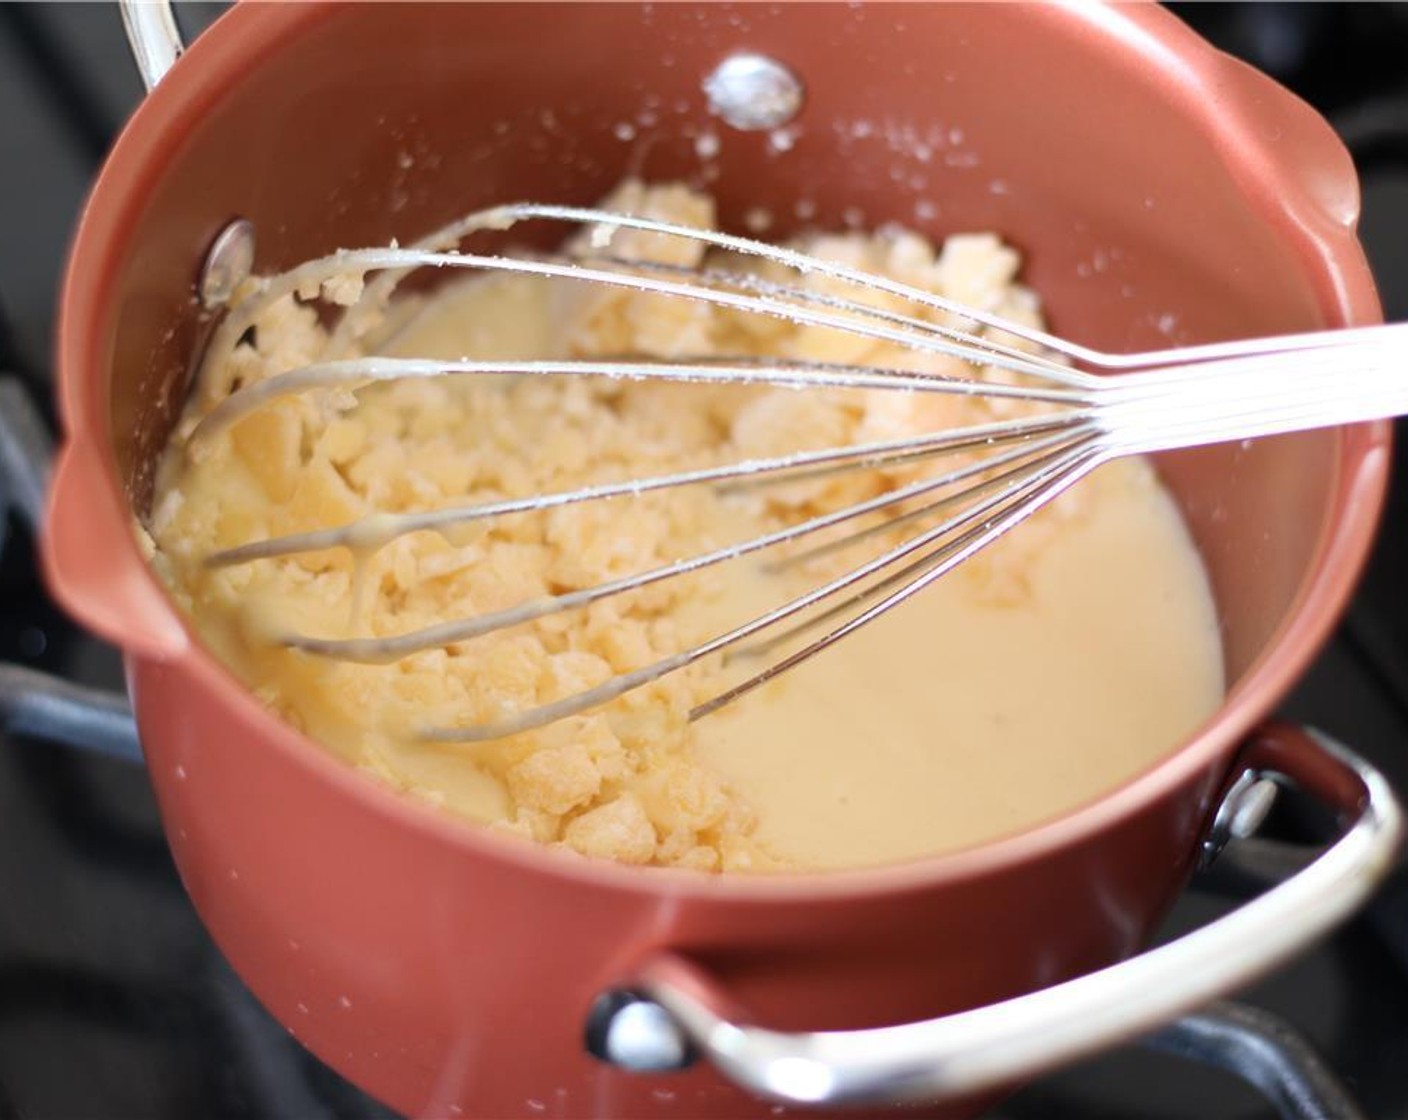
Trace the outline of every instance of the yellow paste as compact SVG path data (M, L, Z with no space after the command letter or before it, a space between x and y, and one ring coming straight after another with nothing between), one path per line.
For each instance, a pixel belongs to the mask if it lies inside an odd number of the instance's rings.
M318 359L328 338L313 309L290 296L268 312L209 393L193 399L163 461L150 526L157 565L207 643L269 707L356 766L399 789L492 828L595 857L708 870L826 869L894 861L974 844L1027 827L1097 796L1165 754L1218 705L1224 688L1216 622L1205 575L1175 508L1145 461L1104 467L1036 517L890 614L739 702L691 724L688 711L761 665L708 659L588 713L489 744L427 742L420 729L481 723L580 691L715 635L903 539L897 532L855 552L779 568L748 558L388 665L352 664L285 649L270 637L290 630L325 637L395 634L605 582L804 520L912 481L937 468L920 462L736 491L700 486L412 534L356 557L342 548L212 570L203 561L212 552L268 537L347 523L378 513L433 509L850 443L892 439L1011 414L1004 402L878 390L679 386L578 378L442 377L278 399L213 438L188 447L191 429L224 392ZM781 356L1001 378L1000 374L844 333L658 296L499 274L449 285L405 310L381 352L437 358ZM1019 257L990 233L950 237L939 250L912 232L889 228L876 234L810 235L803 249L1039 326L1036 297L1015 282ZM684 188L623 185L607 207L710 227L712 202ZM619 229L576 238L576 251L596 251L608 234L613 255L698 266L698 246ZM886 305L922 318L934 314L890 299ZM813 275L808 286L842 290Z

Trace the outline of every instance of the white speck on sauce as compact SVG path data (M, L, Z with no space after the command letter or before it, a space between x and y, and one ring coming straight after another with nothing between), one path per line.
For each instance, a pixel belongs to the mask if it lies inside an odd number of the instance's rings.
M174 772L176 778L181 781L187 780L188 774L184 766L177 765Z
M341 995L338 999L338 1006L345 1010L351 1009L352 1005L352 1001L345 995Z
M297 1004L297 1009L299 1013L306 1015L310 1013L309 1007L301 1002Z
M719 153L721 146L719 136L714 131L706 131L696 137L694 146L696 154L701 160L709 160L715 158Z
M632 140L636 137L637 133L635 126L631 123L627 121L621 121L614 126L613 133L617 139L623 142L627 142Z

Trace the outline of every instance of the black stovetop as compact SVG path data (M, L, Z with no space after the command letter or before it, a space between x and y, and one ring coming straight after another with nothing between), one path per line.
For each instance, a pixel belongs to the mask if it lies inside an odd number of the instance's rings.
M300 1048L249 996L200 927L169 859L144 771L133 761L24 737L11 721L0 744L0 1118L358 1118L390 1115ZM141 94L113 5L0 3L0 375L20 381L38 411L46 414L54 295L65 246L88 182L118 126ZM1364 235L1390 318L1408 319L1408 63L1408 5L1262 4L1173 6L1214 41L1270 70L1327 114L1351 143L1365 179ZM1237 998L1289 1020L1323 1054L1368 1118L1408 1120L1408 871L1402 868L1371 910L1312 952ZM1381 538L1351 613L1285 710L1360 749L1408 792L1408 600L1399 583L1408 566L1408 470L1400 459ZM1256 1093L1228 1074L1132 1045L1043 1080L1002 1106L1002 1120L1265 1120L1279 1114ZM119 689L122 675L113 651L70 626L47 601L37 581L29 532L16 514L0 555L0 661L45 670L88 685ZM1236 904L1206 888L1189 892L1168 925L1170 935ZM193 32L218 14L219 6L184 5L183 22Z

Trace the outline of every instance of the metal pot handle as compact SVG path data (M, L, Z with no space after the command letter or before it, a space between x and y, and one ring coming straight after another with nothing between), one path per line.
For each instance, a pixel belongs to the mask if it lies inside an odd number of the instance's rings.
M120 13L131 51L147 90L151 91L170 69L186 48L174 18L170 0L119 0Z
M907 1103L965 1097L1025 1079L1150 1030L1255 978L1294 955L1358 908L1390 868L1404 829L1402 812L1381 773L1347 749L1314 731L1278 726L1268 728L1249 744L1239 761L1239 772L1214 819L1213 832L1250 833L1260 821L1246 822L1247 791L1265 779L1291 782L1326 802L1348 825L1342 836L1304 869L1249 903L1200 929L1127 961L1024 996L942 1018L886 1028L808 1033L779 1033L730 1018L729 1001L714 978L684 958L669 954L651 961L628 986L601 998L588 1029L588 1046L599 1058L638 1073L682 1069L702 1055L740 1086L764 1098L791 1104Z

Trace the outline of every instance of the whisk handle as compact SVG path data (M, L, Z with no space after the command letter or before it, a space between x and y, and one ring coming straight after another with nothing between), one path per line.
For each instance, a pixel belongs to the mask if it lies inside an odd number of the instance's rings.
M1101 390L1101 421L1109 448L1120 454L1140 454L1183 447L1260 437L1408 415L1408 323L1266 341L1263 351L1174 364L1120 376ZM1215 347L1202 352L1216 355Z
M710 975L679 956L660 957L626 990L604 996L614 1018L587 1035L599 1057L640 1073L682 1067L700 1053L737 1084L765 1098L791 1104L904 1103L960 1098L994 1090L1147 1032L1248 982L1299 952L1359 907L1391 867L1405 827L1400 809L1384 777L1366 762L1321 734L1290 729L1265 734L1249 747L1205 843L1215 847L1230 834L1244 836L1256 827L1248 821L1246 789L1287 780L1312 792L1352 823L1330 847L1296 874L1238 910L1185 936L1124 962L1015 999L928 1021L878 1029L800 1033L777 1032L742 1022Z

